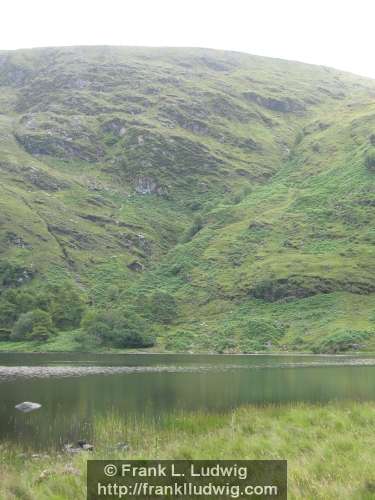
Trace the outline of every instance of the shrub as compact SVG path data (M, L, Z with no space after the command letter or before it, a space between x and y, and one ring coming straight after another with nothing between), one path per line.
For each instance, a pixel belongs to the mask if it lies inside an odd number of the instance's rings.
M204 226L202 217L198 214L194 219L193 223L190 227L186 232L183 238L183 242L189 242L203 227Z
M56 287L51 290L52 297L49 309L55 326L60 329L67 329L79 327L85 308L85 304L81 295L74 286L74 285L68 282Z
M81 323L82 328L85 333L94 339L103 344L108 343L112 340L112 334L114 319L113 314L114 316L114 311L103 311L89 310L84 316Z
M35 309L47 310L49 305L49 300L46 294L40 292L31 294L28 290L9 288L2 293L0 300L0 325L11 328L20 315Z
M120 290L118 286L112 284L112 285L109 286L107 292L107 297L110 302L115 302L117 301L120 295Z
M89 311L84 317L82 321L82 328L85 333L99 344L122 348L128 348L149 347L154 345L154 338L149 334L146 322L135 313L133 311L120 309L114 309L106 311Z
M149 298L149 309L153 320L163 324L167 324L172 322L176 316L177 312L177 305L175 300L173 296L167 293L160 291L155 291Z
M0 328L0 342L2 341L6 341L10 340L11 332L11 330L4 328Z
M371 148L366 154L365 159L365 164L367 168L370 172L375 172L375 148Z
M215 345L215 351L220 354L228 353L233 352L236 350L236 343L234 339L230 337L228 338L222 336L222 337L217 338Z
M13 325L16 320L18 316L18 312L17 307L16 305L10 302L3 300L0 303L0 325L6 327L10 327Z
M302 141L304 137L304 133L303 130L299 130L296 135L294 143L295 146L298 146Z
M26 336L31 334L33 327L33 312L21 314L14 326L12 331L11 338L13 340L23 340Z
M202 205L201 202L195 200L191 202L188 202L186 207L193 211L201 210L202 209Z
M313 352L318 353L333 353L344 352L353 349L357 349L362 347L361 342L368 339L371 335L371 333L367 331L358 331L347 330L343 331L339 331L327 336L316 344L313 348Z
M52 320L49 313L40 309L37 309L21 314L14 326L12 331L11 338L13 340L32 340L41 336L43 341L50 336L53 331ZM43 330L43 336L42 333L42 328Z
M15 287L21 285L33 277L33 273L23 267L10 263L6 261L2 261L0 264L0 287Z
M184 330L179 330L168 336L165 343L165 349L175 351L185 351L189 350L193 347L194 343L194 335L192 332Z
M248 196L252 191L251 187L249 186L245 186L238 192L234 194L231 198L231 202L234 204L238 204Z
M43 341L47 340L50 336L50 332L47 328L47 327L40 324L39 324L34 327L33 328L29 338L32 340Z
M264 350L269 344L272 345L278 342L280 338L284 335L284 329L282 325L266 321L250 319L244 326L240 339L239 345L242 351L253 350Z

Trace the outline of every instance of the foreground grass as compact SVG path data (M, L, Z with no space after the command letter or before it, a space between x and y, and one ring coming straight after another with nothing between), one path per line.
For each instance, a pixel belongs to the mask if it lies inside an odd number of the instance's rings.
M259 407L246 407L224 414L181 414L170 415L152 424L144 422L127 420L117 414L94 422L95 452L91 454L84 453L73 457L54 452L42 457L32 458L31 452L24 454L4 444L0 449L1 464L0 473L0 499L48 500L86 499L85 484L86 458L200 459L287 459L289 474L289 499L375 499L375 403L334 403L323 406L306 404ZM125 441L129 446L128 451L115 451L114 444Z

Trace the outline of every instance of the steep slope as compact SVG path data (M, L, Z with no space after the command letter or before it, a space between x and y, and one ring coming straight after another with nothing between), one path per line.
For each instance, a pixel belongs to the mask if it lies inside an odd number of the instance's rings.
M156 331L159 345L171 349L257 350L274 347L329 349L339 338L346 348L356 344L372 345L375 282L374 231L375 82L327 68L227 52L196 49L152 49L108 47L39 49L0 53L0 253L3 298L8 304L9 289L42 290L46 284L58 285L69 280L82 294L88 308L129 307ZM167 301L175 297L172 317L159 319L158 307L148 307L150 297L161 291Z

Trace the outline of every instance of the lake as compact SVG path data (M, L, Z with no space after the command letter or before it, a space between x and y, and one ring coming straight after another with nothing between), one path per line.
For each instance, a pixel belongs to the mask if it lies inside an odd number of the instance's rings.
M91 438L90 424L94 415L99 416L115 411L126 416L138 416L153 419L167 412L186 410L223 411L245 404L277 404L300 401L311 402L325 402L333 400L375 400L375 357L362 355L334 356L302 355L225 355L91 354L67 353L40 354L0 353L0 440L14 441L38 449L49 446L60 446L64 443L80 438ZM24 415L13 407L24 400L42 404L42 409Z

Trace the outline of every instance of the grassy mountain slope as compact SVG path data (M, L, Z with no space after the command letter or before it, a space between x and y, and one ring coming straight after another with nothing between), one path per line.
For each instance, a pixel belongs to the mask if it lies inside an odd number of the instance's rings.
M88 308L130 306L156 331L158 346L170 349L245 351L278 348L327 350L334 344L375 346L373 335L375 328L374 182L375 176L375 82L327 68L228 52L197 49L156 49L101 47L79 47L0 52L0 263L5 274L11 267L15 280L2 279L2 292L13 286L36 291L48 283L59 284L69 279L84 297ZM146 311L144 306L155 291L162 291L176 298L174 317L161 321L156 310Z

